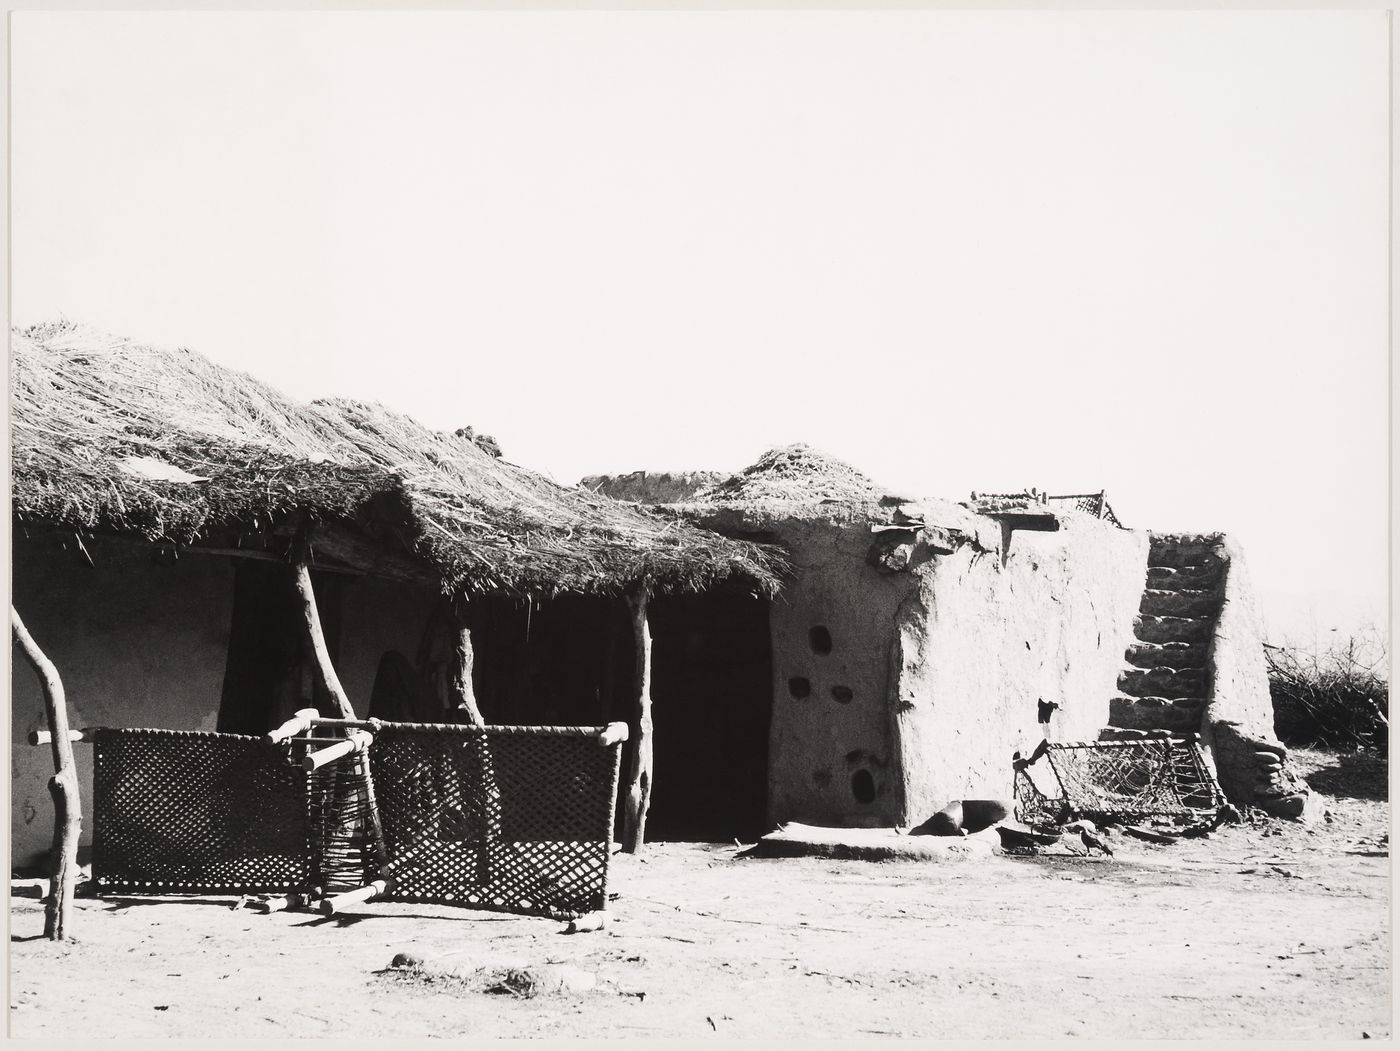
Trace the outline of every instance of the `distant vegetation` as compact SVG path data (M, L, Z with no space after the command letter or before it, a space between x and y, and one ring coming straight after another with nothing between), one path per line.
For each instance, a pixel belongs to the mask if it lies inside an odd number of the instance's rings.
M1283 743L1293 746L1315 746L1388 752L1388 658L1386 637L1378 630L1370 629L1324 650L1310 652L1300 648L1266 647L1266 651L1277 734Z

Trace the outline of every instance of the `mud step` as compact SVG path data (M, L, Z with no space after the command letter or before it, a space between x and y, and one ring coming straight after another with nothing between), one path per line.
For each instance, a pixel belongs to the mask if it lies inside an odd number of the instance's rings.
M1143 592L1139 612L1157 616L1198 617L1218 617L1221 599L1217 592L1201 590L1160 590L1150 589Z
M1205 643L1211 636L1216 618L1195 618L1139 614L1134 621L1135 636L1140 642L1155 643L1181 642L1194 643Z
M1201 547L1209 547L1223 543L1225 534L1220 532L1214 532L1202 534L1192 533L1163 533L1153 532L1148 535L1151 549L1192 546Z
M1147 698L1113 697L1110 701L1109 725L1116 728L1146 730L1162 729L1179 732L1195 732L1200 729L1203 708L1200 701L1195 702L1194 706L1174 704L1164 698ZM1163 703L1153 704L1148 701L1157 701Z
M1205 669L1176 669L1160 666L1149 670L1134 669L1122 671L1118 678L1118 688L1126 694L1140 697L1205 698L1207 690Z
M1150 545L1147 562L1149 566L1178 568L1187 566L1216 567L1224 564L1226 559L1218 552L1216 543L1193 538L1185 541L1158 541L1155 537Z
M1186 642L1148 643L1139 642L1129 647L1125 654L1126 662L1135 667L1144 669L1166 667L1179 670L1204 668L1207 661L1207 648L1203 645Z
M1213 590L1218 588L1223 578L1224 563L1210 566L1195 565L1177 566L1148 566L1146 584L1149 589L1168 590Z

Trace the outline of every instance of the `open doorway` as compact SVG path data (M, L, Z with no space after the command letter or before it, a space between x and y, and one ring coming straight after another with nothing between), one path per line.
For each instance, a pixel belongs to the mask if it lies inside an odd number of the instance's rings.
M300 708L312 705L323 711L331 710L329 697L315 675L298 596L289 566L271 562L236 559L227 661L216 730L225 733L260 735L278 726ZM337 659L341 629L342 598L346 577L312 571L311 578L326 643L333 665Z
M769 726L771 714L771 651L768 600L717 590L698 595L654 597L648 608L653 644L652 688L654 733L653 791L647 822L647 838L713 841L751 840L765 832Z

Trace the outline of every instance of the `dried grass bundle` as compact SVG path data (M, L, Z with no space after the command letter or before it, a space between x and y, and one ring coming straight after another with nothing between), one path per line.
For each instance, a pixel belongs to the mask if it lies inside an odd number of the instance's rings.
M193 543L214 526L236 525L259 530L294 513L363 524L370 519L393 522L401 544L435 569L447 593L611 591L642 581L659 590L692 590L735 576L771 593L777 585L783 562L771 548L724 538L579 489L569 489L485 452L468 430L443 434L378 405L339 399L296 404L248 375L216 365L192 351L147 347L63 322L15 332L12 342L13 503L19 521ZM155 477L142 461L168 465L202 481Z

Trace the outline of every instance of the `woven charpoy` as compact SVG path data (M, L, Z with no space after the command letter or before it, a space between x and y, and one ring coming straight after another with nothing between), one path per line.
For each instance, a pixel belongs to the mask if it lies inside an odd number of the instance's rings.
M488 910L568 917L604 908L621 747L599 745L600 728L442 726L430 724L380 724L370 751L372 773L394 887L384 900L440 903Z
M1107 821L1135 821L1157 818L1194 822L1214 817L1226 802L1195 740L1156 737L1129 741L1048 744L1043 750L1049 773L1039 773L1040 786L1026 767L1015 771L1016 817L1031 825L1057 824L1077 817ZM1047 779L1056 787L1045 791Z
M375 723L369 758L351 755L307 775L298 762L312 745L300 738L273 745L263 738L214 733L141 729L99 730L95 736L93 875L98 889L144 894L312 891L329 894L350 890L388 873L395 883L386 899L565 917L604 908L621 746L599 744L600 727L472 727L430 724ZM380 858L373 832L371 798L377 809L387 852Z
M285 752L260 738L225 734L144 729L101 729L94 734L94 802L93 879L99 889L151 894L193 892L237 893L293 890L305 886L313 873L313 830L309 817L306 773L286 761Z

